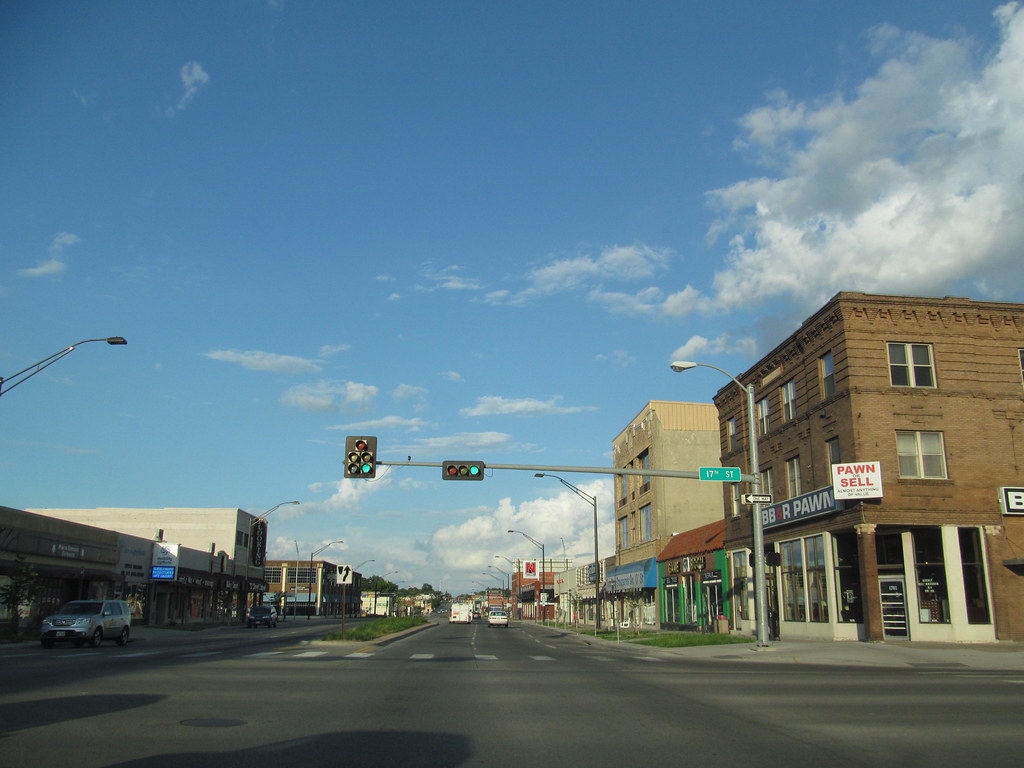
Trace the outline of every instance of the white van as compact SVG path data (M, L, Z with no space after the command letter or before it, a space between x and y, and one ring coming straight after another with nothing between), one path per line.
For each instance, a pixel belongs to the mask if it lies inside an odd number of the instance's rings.
M468 603L453 603L451 607L451 612L449 618L449 623L464 623L468 624L472 622L472 606Z

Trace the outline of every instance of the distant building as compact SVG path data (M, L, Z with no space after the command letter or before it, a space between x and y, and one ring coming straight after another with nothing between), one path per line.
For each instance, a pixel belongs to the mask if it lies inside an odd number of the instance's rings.
M771 494L774 502L763 511L766 551L779 564L768 568L769 627L783 638L949 641L1024 640L1024 305L953 298L935 299L842 292L838 294L738 379L756 387L761 492ZM753 615L751 507L742 503L743 486L725 488L727 540L734 589L739 593L737 627L751 632ZM746 394L731 382L714 397L720 412L722 464L747 468ZM848 487L833 489L833 466L844 466Z
M253 532L258 524L256 516L237 508L94 508L90 509L37 509L27 510L35 514L118 532L168 545L170 549L177 546L204 554L207 572L216 576L190 583L193 578L182 572L175 582L181 594L161 590L154 598L160 603L154 606L153 621L161 624L169 617L179 621L209 615L228 617L244 617L247 606L259 600L266 587L263 575L263 548L254 546ZM209 593L213 593L213 606L206 605ZM177 602L187 600L188 608L182 608Z
M605 569L603 606L612 621L656 627L659 623L657 558L674 534L722 519L721 483L638 475L620 475L615 477L615 564ZM718 412L713 404L649 401L613 441L613 465L619 468L696 470L703 466L720 466L720 452Z

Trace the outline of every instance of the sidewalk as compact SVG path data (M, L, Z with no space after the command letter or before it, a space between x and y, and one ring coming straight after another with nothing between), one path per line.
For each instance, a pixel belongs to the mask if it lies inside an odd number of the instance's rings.
M791 664L893 667L951 670L961 669L994 670L1024 673L1024 643L1003 642L982 644L893 642L872 643L855 641L780 640L762 648L753 643L672 648L663 648L596 638L583 632L578 633L553 626L537 627L560 633L568 632L597 647L605 644L622 648L634 648L671 657L698 660L740 662L759 664Z

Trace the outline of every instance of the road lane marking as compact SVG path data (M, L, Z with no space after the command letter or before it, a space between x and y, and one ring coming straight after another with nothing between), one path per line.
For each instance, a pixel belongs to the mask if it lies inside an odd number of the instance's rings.
M307 651L295 655L294 658L308 658L317 657L321 656L326 655L327 651Z
M354 653L347 654L345 658L354 658L359 659L372 657L375 654L371 652L352 652Z
M409 659L416 660L429 660L434 658L434 654L412 654Z
M474 657L478 660L497 660L498 658L497 656L493 655L482 654L478 654Z
M551 661L555 661L554 657L546 656L532 656L531 654L530 658L536 661L540 661L544 662Z

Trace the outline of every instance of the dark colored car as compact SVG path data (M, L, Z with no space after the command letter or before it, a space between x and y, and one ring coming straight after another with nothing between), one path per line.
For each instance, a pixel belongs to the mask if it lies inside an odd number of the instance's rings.
M254 628L261 625L269 627L277 627L277 614L276 609L270 606L256 606L251 608L248 615L247 624L248 628Z

